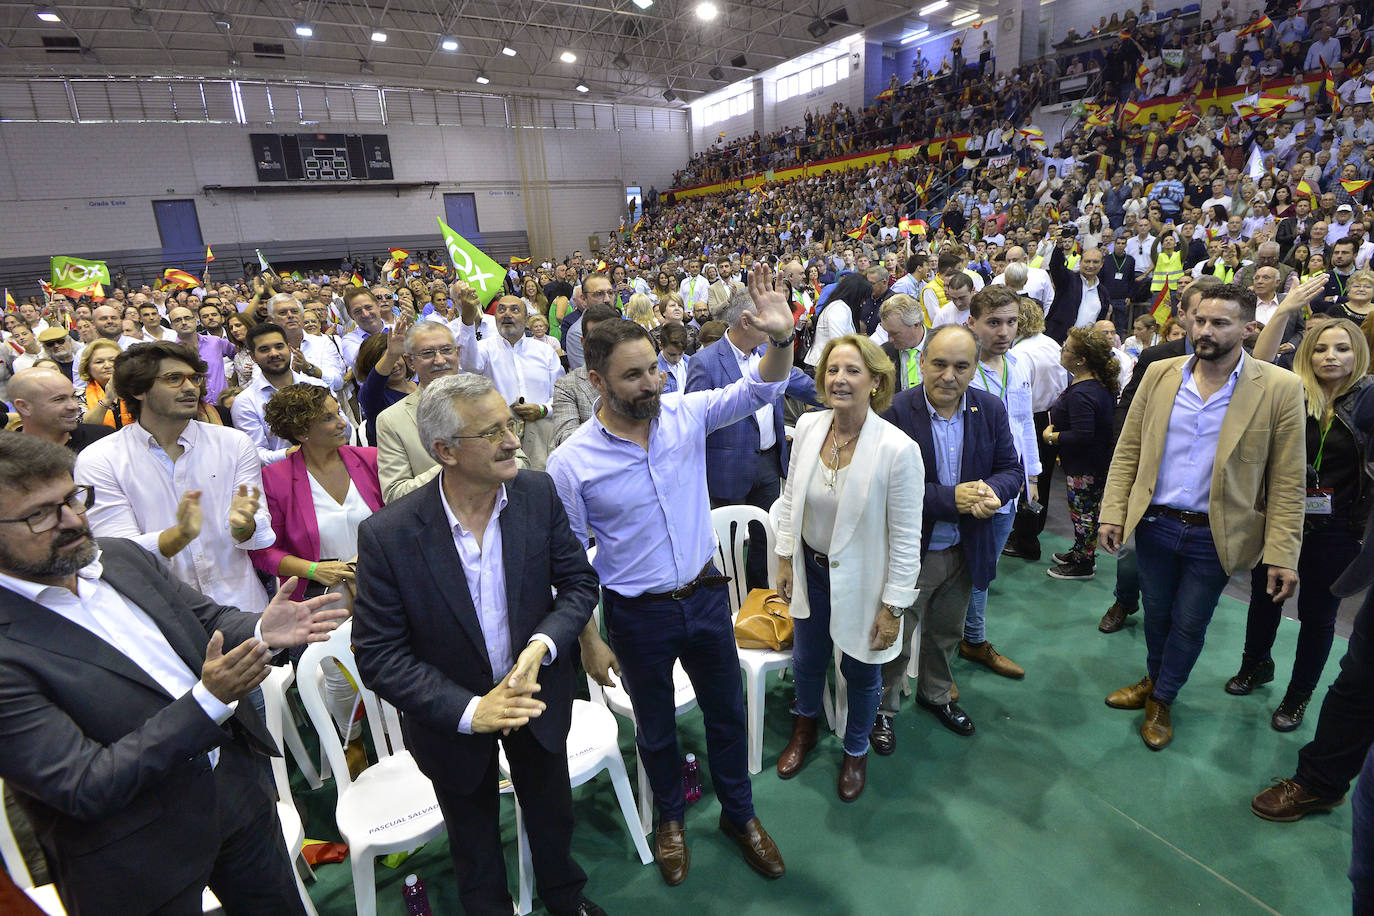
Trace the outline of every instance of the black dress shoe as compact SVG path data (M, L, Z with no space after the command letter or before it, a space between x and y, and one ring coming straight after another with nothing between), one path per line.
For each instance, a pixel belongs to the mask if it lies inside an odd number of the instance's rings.
M879 714L876 718L870 734L870 745L877 754L884 756L891 755L895 750L895 736L891 715Z
M1025 559L1031 561L1038 561L1041 556L1041 550L1038 541L1022 543L1014 540L1009 540L1004 546L1002 556Z
M584 898L573 912L573 916L606 916L606 911L601 907L588 899Z
M965 711L955 703L935 704L917 696L916 701L917 705L928 710L947 728L958 735L965 736L973 735L975 729L974 724Z
M1238 673L1226 682L1224 688L1227 693L1238 696L1249 695L1256 687L1273 681L1275 674L1275 664L1271 658L1255 663L1244 660Z

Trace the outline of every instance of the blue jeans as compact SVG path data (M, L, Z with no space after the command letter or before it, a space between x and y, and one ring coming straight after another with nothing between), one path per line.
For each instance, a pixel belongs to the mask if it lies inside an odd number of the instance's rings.
M988 590L975 587L973 588L966 615L964 629L964 641L976 645L986 640L985 618ZM995 539L996 556L1000 556L1013 527L1015 516L1015 509L1007 512L994 515L991 520Z
M1123 547L1118 554L1116 582L1114 594L1117 603L1124 609L1133 611L1139 608L1140 590L1137 551L1131 547Z
M1352 855L1349 877L1353 886L1353 913L1357 916L1366 916L1374 912L1374 748L1366 756L1362 771L1356 784L1352 804Z
M822 696L833 651L833 644L830 633L831 602L829 570L814 559L814 551L803 546L810 616L804 619L794 619L793 663L795 691L794 713L813 719L821 716ZM848 711L844 745L845 754L861 756L869 751L869 737L882 693L882 665L860 662L843 653L840 669L847 682Z
M1229 577L1218 560L1210 528L1190 525L1168 516L1145 514L1135 533L1147 648L1147 672L1154 682L1153 696L1160 702L1172 704L1203 649L1206 631Z
M747 756L746 720L738 654L725 586L701 588L686 600L629 598L603 588L604 609L610 646L616 655L636 719L636 742L660 815L660 822L683 821L685 802L682 783L682 763L677 742L673 674L674 661L680 659L692 683L703 717L711 778L724 813L740 829L754 816Z

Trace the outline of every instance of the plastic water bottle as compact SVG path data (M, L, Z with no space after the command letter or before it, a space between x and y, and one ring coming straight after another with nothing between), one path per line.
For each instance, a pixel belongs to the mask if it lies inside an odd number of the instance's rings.
M688 804L699 801L702 796L702 785L699 764L694 754L688 753L685 758L683 769L683 784L685 800Z
M433 916L423 880L414 874L409 874L405 880L403 890L403 899L405 904L407 916Z

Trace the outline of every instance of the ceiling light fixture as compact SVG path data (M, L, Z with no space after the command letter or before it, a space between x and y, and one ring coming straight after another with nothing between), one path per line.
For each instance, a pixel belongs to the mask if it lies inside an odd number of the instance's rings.
M313 36L313 28L308 22L298 22L294 28L295 34L300 37L308 38Z
M671 102L675 101L679 98L673 89L669 88L662 93L662 96L666 101Z
M484 71L479 71L474 80L479 84L484 85L490 84L490 80L487 76Z
M588 86L584 83L580 82L575 86L576 91L580 93L586 93L590 91Z
M952 20L950 26L960 26L974 21L981 17L981 13L977 11L973 11L964 14Z
M710 0L702 0L695 8L697 18L703 21L711 21L718 17L719 11L718 7Z
M927 5L919 10L919 15L923 17L927 16L946 8L949 4L948 0L936 0L938 1Z
M577 58L576 54L570 51L563 51L560 56L561 61L567 64L571 64L576 62Z
M61 21L60 16L53 10L49 8L41 7L35 10L36 17L42 21L50 23L56 23Z
M440 46L443 51L452 52L459 50L459 43L455 38L448 36L442 36L440 42Z
M218 29L224 32L229 32L232 28L232 21L227 14L217 14L212 15L211 20L213 25Z
M646 10L653 5L653 0L632 0L635 6L642 10Z
M501 52L504 56L513 57L517 56L517 51L512 47L508 45L502 47Z
M908 32L901 38L899 43L902 45L907 45L929 34L930 30L928 26L923 26L920 29Z
M386 32L381 30L374 30L371 34L371 39L373 42L382 43L386 42L388 37Z

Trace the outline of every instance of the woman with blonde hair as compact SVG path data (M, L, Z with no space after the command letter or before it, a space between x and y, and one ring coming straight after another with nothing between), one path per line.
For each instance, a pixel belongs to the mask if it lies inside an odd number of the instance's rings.
M1330 653L1340 599L1332 594L1332 584L1359 552L1362 536L1374 502L1374 487L1364 470L1370 455L1369 435L1353 419L1374 390L1369 375L1370 349L1363 331L1351 321L1337 317L1308 330L1294 355L1293 370L1303 382L1306 400L1307 504L1298 573L1302 585L1297 598L1300 627L1292 672L1284 697L1271 716L1271 727L1284 733L1298 728ZM1224 686L1229 694L1244 695L1275 678L1275 664L1271 654L1282 615L1282 604L1271 601L1266 588L1267 568L1261 564L1255 568L1243 655L1239 672ZM1269 327L1286 325L1286 311L1301 307L1290 293L1255 346L1258 359L1274 348L1278 334L1267 335Z
M626 307L625 318L638 324L647 330L651 331L659 325L656 314L655 303L648 295L637 293L632 295Z
M864 789L870 732L882 693L882 664L899 655L903 613L915 602L920 550L925 471L920 449L910 437L878 415L890 405L896 385L893 362L865 335L849 334L832 339L823 350L816 371L818 394L828 409L806 413L798 419L787 482L777 508L778 592L789 603L794 624L794 723L791 739L776 764L780 778L795 777L817 740L821 699L834 647L841 649L840 669L847 681L849 709L837 792L843 801L854 801Z
M114 389L113 377L115 360L122 352L120 346L115 341L103 338L92 342L83 349L78 364L78 375L86 382L85 397L86 411L82 422L93 424L102 424L117 429L134 422L131 414Z

